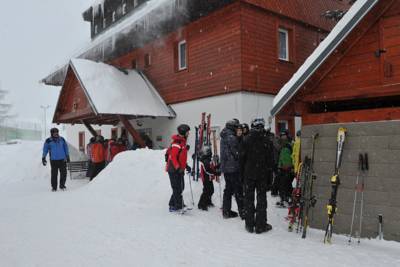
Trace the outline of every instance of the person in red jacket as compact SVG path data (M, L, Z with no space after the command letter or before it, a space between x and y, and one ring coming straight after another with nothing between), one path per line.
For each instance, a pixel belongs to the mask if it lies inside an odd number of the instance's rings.
M167 152L167 164L166 169L169 175L171 185L172 189L172 194L169 203L169 209L171 212L174 211L181 210L184 206L182 195L184 188L184 173L185 169L189 172L191 171L189 166L187 164L187 153L188 151L187 140L190 131L190 127L186 124L182 124L177 128L178 134L172 136L172 142Z

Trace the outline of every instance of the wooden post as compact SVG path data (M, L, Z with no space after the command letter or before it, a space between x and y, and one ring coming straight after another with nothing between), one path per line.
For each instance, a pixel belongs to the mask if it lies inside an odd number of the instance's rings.
M82 120L82 122L92 135L95 137L97 136L97 133L90 124L86 121Z
M142 148L145 148L146 146L144 141L141 137L140 135L135 129L126 117L122 115L119 115L119 118L122 123L124 126L132 136L133 137L135 142Z

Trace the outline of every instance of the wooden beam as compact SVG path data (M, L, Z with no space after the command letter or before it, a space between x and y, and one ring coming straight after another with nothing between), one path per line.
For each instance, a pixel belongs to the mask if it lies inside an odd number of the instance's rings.
M96 137L97 135L97 133L93 128L87 121L83 120L81 121L93 136Z
M126 116L120 115L119 114L119 118L122 123L124 126L132 136L135 141L141 148L145 148L146 146L144 141L139 134L132 125Z

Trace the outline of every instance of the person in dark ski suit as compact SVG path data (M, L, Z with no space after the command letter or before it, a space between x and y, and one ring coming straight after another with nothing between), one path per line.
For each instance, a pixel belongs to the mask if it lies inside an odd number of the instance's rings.
M284 207L290 200L292 192L292 184L294 177L293 171L292 150L291 140L287 131L283 131L280 135L280 143L281 147L279 155L278 169L279 181L279 191L280 201L276 203L279 207Z
M65 191L66 187L65 185L66 181L67 171L66 167L66 163L70 161L68 145L63 137L59 136L59 130L56 128L52 128L50 131L51 137L47 138L43 146L42 163L45 167L47 164L46 158L48 153L50 154L51 176L51 181L52 191L57 191L58 179L58 172L60 172L60 189Z
M243 200L241 192L240 174L239 155L239 142L236 131L238 127L239 123L235 120L231 120L227 122L225 127L220 134L221 138L220 145L221 152L220 156L221 164L221 171L224 175L225 183L225 187L223 195L223 216L225 219L230 218L237 217L238 213L231 210L232 200L232 196L234 195L236 200L239 212L243 217Z
M170 147L167 151L166 159L167 163L166 167L170 180L172 190L172 194L170 198L169 204L169 208L170 212L180 210L184 208L184 204L183 200L182 193L184 189L184 176L185 168L187 172L191 172L191 168L187 164L187 155L188 151L187 140L190 131L190 127L186 124L182 124L177 128L178 134L172 136L172 142Z
M248 232L253 233L255 228L255 233L262 233L272 229L271 225L267 223L267 192L271 185L272 181L273 157L273 145L270 139L268 132L264 129L265 125L265 120L262 118L258 118L253 120L249 134L245 138L242 144L240 157L241 161L241 165L243 169L245 189L245 227ZM255 197L255 190L257 193L257 206L254 205Z
M199 159L201 163L201 177L203 184L203 190L202 194L198 203L198 207L199 209L207 211L209 207L214 207L214 204L212 202L212 196L214 192L214 188L213 181L218 176L221 174L219 170L219 165L215 166L215 165L212 161L212 152L210 146L206 145L200 151L199 155Z
M243 123L242 126L243 132L243 136L247 136L249 133L249 129L250 131L249 126L247 123Z

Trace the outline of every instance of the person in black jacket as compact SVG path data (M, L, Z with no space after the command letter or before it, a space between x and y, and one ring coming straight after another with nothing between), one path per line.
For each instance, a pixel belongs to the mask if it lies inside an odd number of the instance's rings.
M232 197L234 194L240 214L243 215L243 202L242 195L240 192L241 188L240 177L239 154L239 141L237 135L237 130L239 123L235 120L231 120L226 123L226 127L222 131L220 135L221 137L220 145L221 153L221 171L224 175L225 183L226 183L223 196L223 216L225 219L230 218L237 217L238 213L231 210Z
M262 233L272 229L271 225L267 223L267 192L271 185L272 181L272 174L274 162L273 153L273 146L268 133L265 129L265 121L261 117L253 120L249 134L245 138L242 144L240 157L241 161L242 172L244 176L245 192L245 227L248 232L253 233L255 228L255 233ZM255 190L257 193L257 206L254 205L255 195Z
M214 207L214 204L212 202L212 196L214 192L214 188L213 181L218 176L221 174L219 170L219 165L215 166L215 165L212 161L212 154L211 147L206 145L201 149L199 153L199 157L201 164L201 177L203 184L203 191L198 204L199 209L207 211L209 207Z

